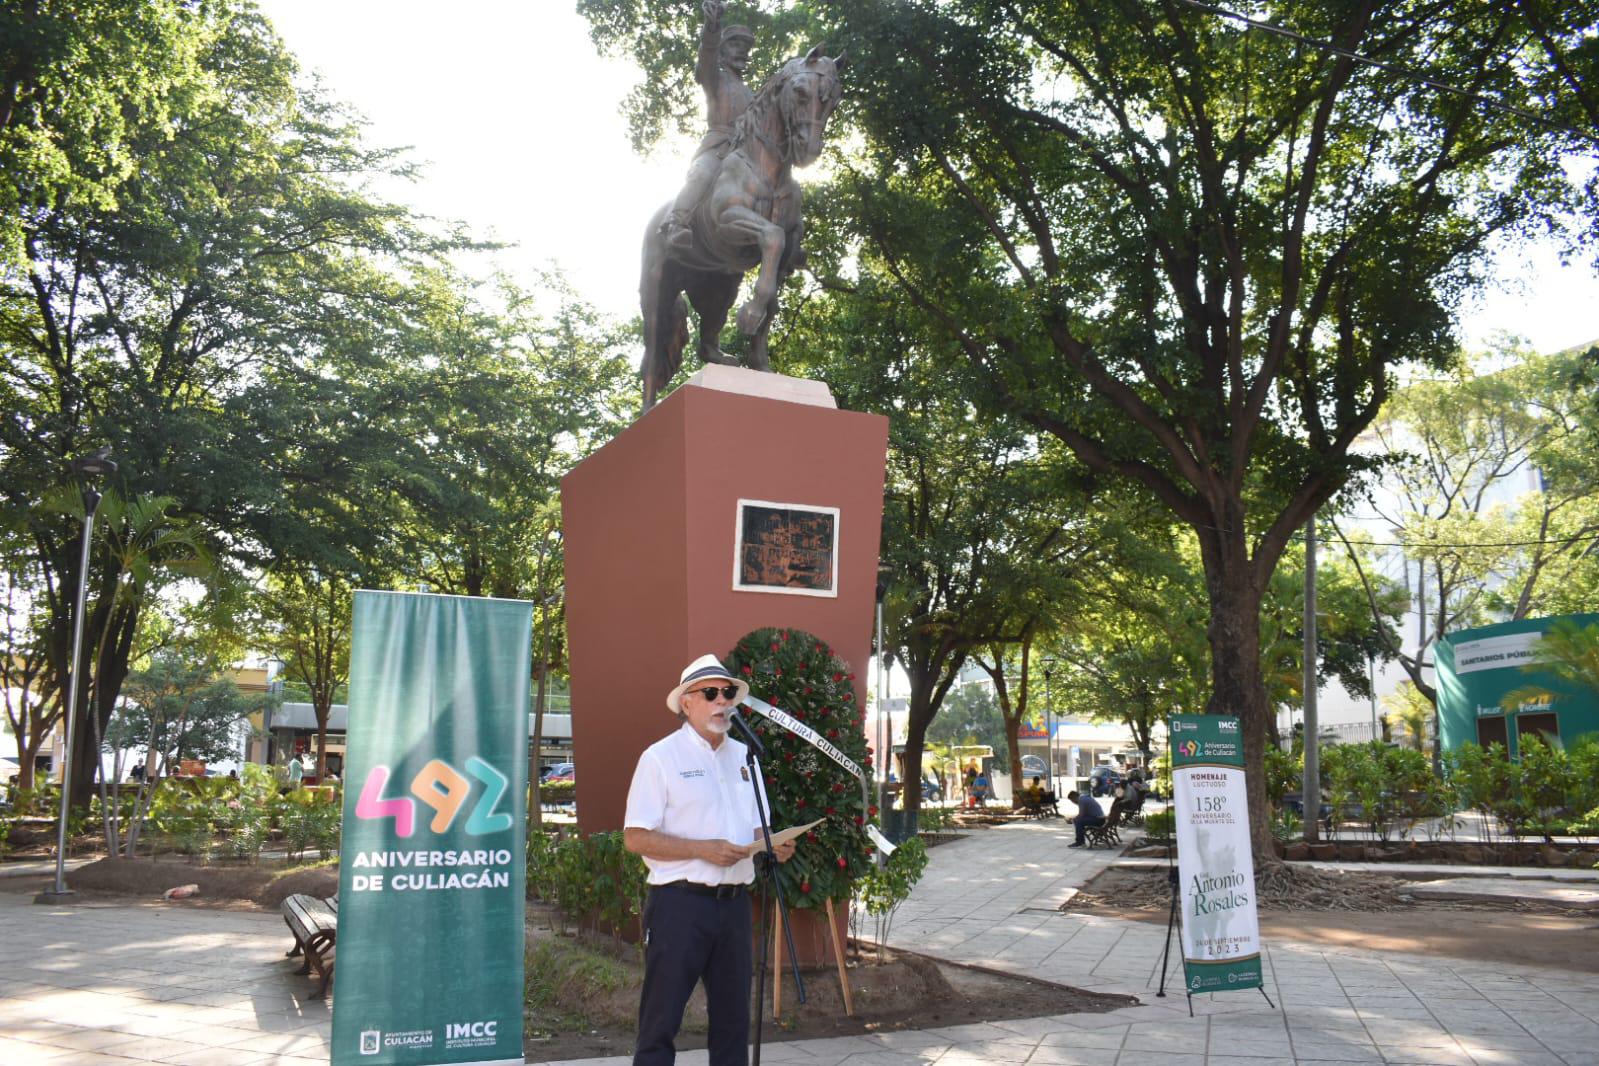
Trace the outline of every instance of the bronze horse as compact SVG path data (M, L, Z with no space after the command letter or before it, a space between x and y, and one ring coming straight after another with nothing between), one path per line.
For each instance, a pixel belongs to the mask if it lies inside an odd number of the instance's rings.
M687 303L699 314L699 356L702 362L737 365L737 360L719 350L718 339L746 271L760 266L752 297L738 310L737 327L751 339L747 362L752 369L768 371L767 336L776 309L779 284L801 262L801 191L791 169L810 165L821 153L826 124L840 97L844 55L829 59L818 46L803 57L792 59L767 81L735 126L730 146L710 192L693 211L692 250L681 254L668 249L661 227L671 203L654 213L646 231L640 289L645 347L642 369L643 410L648 411L681 365L688 338Z

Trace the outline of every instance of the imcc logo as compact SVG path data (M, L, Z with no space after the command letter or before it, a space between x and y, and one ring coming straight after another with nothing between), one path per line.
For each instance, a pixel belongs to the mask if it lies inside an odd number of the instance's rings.
M360 1032L359 1041L359 1054L364 1055L373 1055L378 1054L381 1048L381 1030L366 1030Z
M1219 732L1229 733L1237 733L1239 728L1239 724L1237 720L1224 720L1217 723Z
M498 1021L471 1021L473 1022L447 1023L445 1030L445 1048L480 1047L493 1046L497 1041Z

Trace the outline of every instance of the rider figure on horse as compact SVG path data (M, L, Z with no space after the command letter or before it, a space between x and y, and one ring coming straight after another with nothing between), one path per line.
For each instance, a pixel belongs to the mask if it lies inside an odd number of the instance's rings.
M699 146L683 187L663 224L669 250L685 253L692 248L691 215L707 194L729 149L734 123L750 105L754 96L744 80L754 36L750 28L739 25L721 27L725 4L720 0L704 0L702 7L705 17L695 75L706 96L708 129Z

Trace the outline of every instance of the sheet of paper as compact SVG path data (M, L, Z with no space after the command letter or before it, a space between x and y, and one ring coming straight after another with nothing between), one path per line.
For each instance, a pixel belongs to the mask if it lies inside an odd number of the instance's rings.
M875 824L866 824L865 833L874 844L885 859L893 854L897 847L885 837Z
M774 847L795 839L821 823L826 819L822 818L803 825L794 827L771 833L771 842ZM752 855L765 849L765 841L759 839L745 846L746 853Z

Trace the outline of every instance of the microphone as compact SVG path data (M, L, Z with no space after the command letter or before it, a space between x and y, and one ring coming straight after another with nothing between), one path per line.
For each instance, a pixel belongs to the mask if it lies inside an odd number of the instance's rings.
M729 717L731 730L741 742L751 749L758 758L765 758L764 745L746 720L742 711L736 705Z

